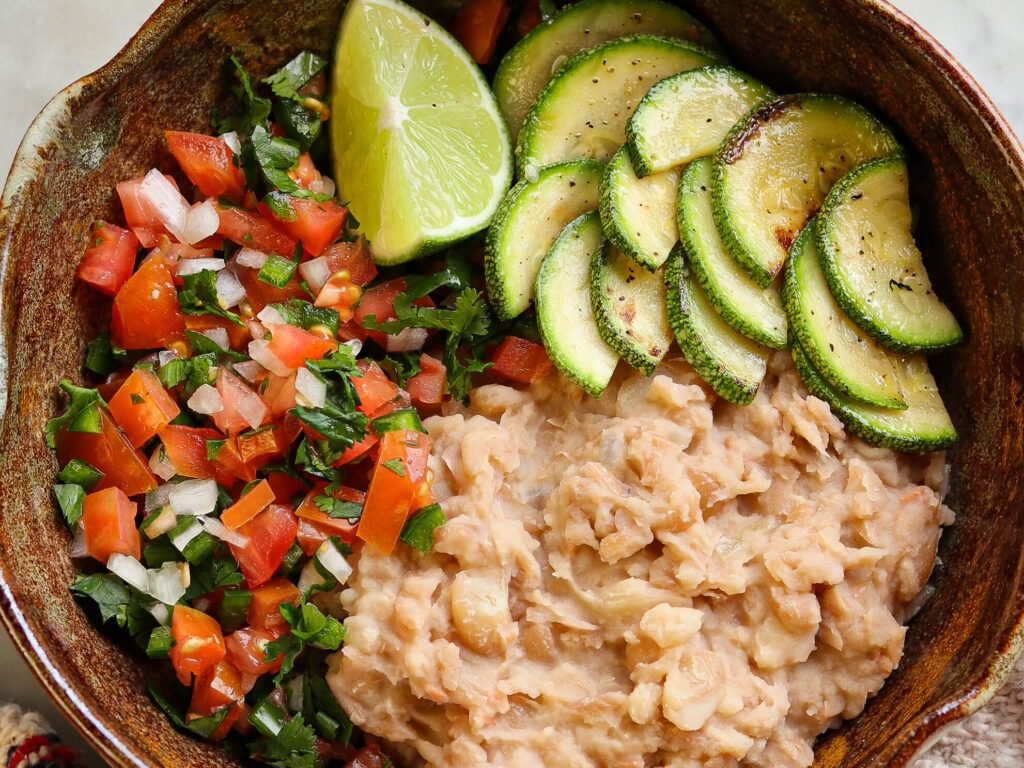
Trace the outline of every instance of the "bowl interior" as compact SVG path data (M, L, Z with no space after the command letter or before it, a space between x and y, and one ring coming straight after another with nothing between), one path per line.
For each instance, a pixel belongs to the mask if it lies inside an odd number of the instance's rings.
M860 718L821 739L816 767L902 766L937 728L971 709L1008 670L1019 639L1024 557L1024 408L1024 309L1017 297L1024 294L1024 174L1020 148L1004 123L946 55L897 13L875 0L746 0L742 3L690 0L683 4L714 28L737 63L782 92L818 90L848 95L869 106L894 126L909 150L920 243L939 291L968 329L969 344L935 358L933 366L963 441L951 455L951 504L959 518L943 539L935 595L911 625L903 664ZM49 492L57 466L42 439L42 424L59 408L55 386L60 377L80 371L82 349L108 314L108 305L72 279L91 220L120 220L113 184L155 166L176 174L163 147L163 129L206 131L210 107L221 101L233 82L223 63L232 52L262 76L303 47L328 55L343 5L335 0L262 0L170 0L113 63L61 95L34 125L16 163L0 212L2 303L0 307L0 581L4 620L55 698L108 761L116 765L236 767L237 759L172 730L145 694L145 679L156 670L96 629L66 591L76 569L68 557L69 535L58 519Z

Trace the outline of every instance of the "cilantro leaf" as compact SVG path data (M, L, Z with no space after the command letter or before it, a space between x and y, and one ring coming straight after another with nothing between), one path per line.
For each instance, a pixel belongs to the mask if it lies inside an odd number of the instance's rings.
M405 469L403 461L400 457L397 457L380 463L381 465L400 477L405 477L406 475Z
M70 483L68 484L57 484L53 486L53 491L66 522L69 527L74 529L83 515L83 505L86 493L81 485Z
M384 357L377 362L385 372L399 387L404 389L408 381L421 371L420 362L420 352L414 353L396 353Z
M185 594L183 599L187 601L213 592L222 587L230 587L242 583L243 577L234 559L229 557L213 557L191 566L191 582Z
M263 80L271 89L276 96L287 99L299 99L298 90L328 65L326 60L309 51L302 51L278 71Z
M404 292L413 299L420 298L442 287L446 287L455 292L460 292L469 287L472 271L472 266L467 255L461 251L453 249L447 255L444 269L430 275L406 275L406 288Z
M303 601L298 605L284 603L278 609L292 631L265 645L265 661L271 661L283 655L281 666L275 680L279 685L293 669L295 661L307 645L324 650L333 651L339 648L345 638L345 629L340 621L324 614L313 604Z
M456 296L454 307L450 309L435 307L419 307L412 304L414 298L406 293L397 294L393 304L396 319L378 322L373 314L365 317L363 323L364 329L377 330L389 334L396 334L407 328L417 328L438 329L464 337L471 337L484 335L488 332L490 320L487 309L479 292L472 288L467 288Z
M112 619L116 621L117 625L122 627L126 626L128 619L128 605L132 600L132 594L129 588L120 578L110 573L102 573L85 576L77 576L70 586L70 590L77 596L91 599L97 605L103 624Z
M45 427L45 437L47 445L51 448L56 448L56 435L65 425L70 432L78 432L99 433L102 428L99 407L107 405L96 389L78 387L66 379L60 382L60 388L70 396L70 402L66 411L60 416L49 420Z
M179 303L186 314L194 315L211 314L224 318L237 325L245 325L236 313L225 309L220 305L216 287L217 271L205 269L195 273L186 275L182 278L184 286L178 295Z
M211 116L211 122L217 132L221 133L235 131L242 135L248 135L252 128L263 123L268 119L271 109L271 100L257 96L247 71L233 54L229 59L233 66L235 75L239 82L233 92L243 106L243 112L227 117L221 118L216 108Z
M304 406L295 406L289 412L306 425L327 439L332 447L347 448L364 438L368 421L365 415L353 409L337 407L328 403L318 409Z
M266 180L274 187L284 192L297 192L301 187L286 173L297 165L301 152L299 145L290 139L273 136L260 124L253 129L250 140L253 155Z
M352 520L360 518L362 514L363 507L358 503L335 498L331 495L324 493L314 497L314 503L319 510L332 518L339 519L347 519Z
M351 378L362 375L357 366L352 349L344 344L322 360L308 360L305 367L328 385L325 404L318 408L299 406L292 408L289 412L325 439L327 452L333 454L344 450L365 437L368 424L367 416L357 410L358 400Z
M322 132L322 123L319 114L308 109L300 103L292 100L281 100L274 105L274 116L277 122L285 131L289 137L297 142L300 148L304 151L308 150L320 136Z
M260 756L264 761L281 768L315 768L319 763L316 745L316 735L312 727L305 724L302 714L297 714L285 723L276 735L268 736L261 746Z

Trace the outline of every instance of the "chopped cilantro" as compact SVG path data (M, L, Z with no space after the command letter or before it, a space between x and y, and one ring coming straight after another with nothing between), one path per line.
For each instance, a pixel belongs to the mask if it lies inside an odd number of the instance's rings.
M216 109L211 116L211 122L216 130L220 133L235 131L241 136L247 136L255 126L261 125L268 119L271 109L271 103L269 99L263 98L256 94L251 81L245 69L235 56L231 56L230 60L239 83L233 92L243 106L243 112L222 119Z
M287 721L276 734L269 736L257 746L262 761L281 768L315 768L320 765L316 744L316 735L312 727L306 724L300 713Z
M365 438L368 420L364 414L356 410L358 399L350 378L362 375L355 363L355 357L350 347L341 344L334 352L320 360L307 360L306 367L328 385L325 404L318 408L299 406L292 408L289 412L310 428L323 436L327 443L327 451L334 454Z
M399 457L398 457L381 462L381 465L400 477L404 478L406 474L403 460Z
M347 519L351 520L358 519L362 514L362 505L354 502L338 499L331 495L324 493L314 497L314 503L319 510L332 518L339 519Z
M224 356L232 360L239 361L247 358L244 354L228 349L223 348L212 339L204 334L190 330L186 330L185 335L194 356L192 360L197 356L209 354Z
M420 362L420 352L414 353L397 353L383 357L378 363L388 376L392 380L401 388L405 388L408 381L421 371Z
M144 397L136 393L131 393L130 396L131 403L134 405L140 405L145 404L146 401Z
M83 514L83 506L86 493L82 485L71 483L54 485L53 491L66 522L69 527L73 529L77 525Z
M266 645L265 658L268 662L283 654L282 665L275 679L276 684L281 683L294 667L294 662L306 645L330 651L337 650L343 642L345 634L344 626L338 620L324 614L314 604L303 602L298 605L283 603L278 609L292 631Z
M290 138L297 142L302 151L308 150L321 135L322 131L322 122L318 114L311 111L300 103L288 99L276 102L273 109L275 120L283 128Z
M66 411L60 416L49 420L45 427L45 436L47 445L52 448L56 448L56 436L60 429L65 427L71 432L100 433L102 428L101 415L99 409L105 402L96 389L78 387L66 379L60 382L61 389L70 396L70 402Z
M301 152L299 145L292 140L271 135L267 129L261 125L253 129L250 139L252 153L265 179L270 185L283 192L296 192L302 188L286 173L297 165Z
M219 302L216 286L217 271L205 269L182 277L183 287L178 295L179 303L185 313L192 315L211 314L224 318L237 325L243 325L242 319L235 313L224 309Z
M220 440L214 440L208 439L205 441L206 451L206 458L210 461L215 461L224 446L226 441L222 439Z
M298 90L323 69L327 63L325 59L309 51L302 51L278 71L262 80L268 85L276 96L287 99L299 99Z
M191 582L184 596L185 601L213 592L222 587L231 587L242 583L243 577L235 561L229 557L214 557L196 565L191 568Z
M164 387L171 388L178 385L187 378L189 371L189 361L181 358L172 358L158 369L156 373Z

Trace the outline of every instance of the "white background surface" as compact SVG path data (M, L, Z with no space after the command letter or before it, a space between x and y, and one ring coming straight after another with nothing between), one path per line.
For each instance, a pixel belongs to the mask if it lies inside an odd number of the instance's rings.
M50 96L78 77L97 68L114 55L158 4L156 0L0 0L0 94L4 100L0 121L0 169L7 169L26 127ZM1021 56L1024 49L1024 0L896 0L896 5L908 12L955 54L995 100L1019 133L1024 133L1024 91L1021 87ZM77 739L51 706L0 629L0 701L11 700L45 711L62 735L77 743Z

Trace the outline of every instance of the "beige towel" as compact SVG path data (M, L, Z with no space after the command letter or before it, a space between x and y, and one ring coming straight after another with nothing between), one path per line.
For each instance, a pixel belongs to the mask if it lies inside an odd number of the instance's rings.
M918 759L913 768L1024 768L1024 658L1021 658L1016 670L1002 690L980 711L949 729L931 750Z

